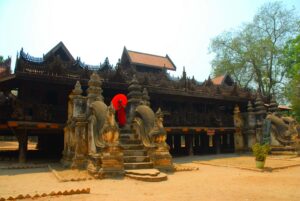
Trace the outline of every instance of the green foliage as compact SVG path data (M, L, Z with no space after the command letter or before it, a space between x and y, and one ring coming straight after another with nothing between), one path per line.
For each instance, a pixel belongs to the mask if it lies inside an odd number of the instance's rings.
M288 79L289 81L286 88L286 94L289 100L292 105L294 117L295 116L299 122L300 120L300 33L297 37L292 40L288 41L285 47L284 52L285 58L281 61L285 65L289 67L288 76L287 80Z
M4 60L3 56L0 55L0 63L4 62Z
M262 145L258 143L257 143L252 146L253 155L255 156L255 157L257 161L265 161L265 160L267 156L270 151L270 146L267 144Z
M258 91L264 96L269 98L274 94L282 94L281 92L286 80L286 73L288 70L288 66L284 65L281 61L284 55L283 53L286 41L299 32L297 20L294 10L288 10L279 2L272 2L263 5L254 17L252 22L243 25L237 30L223 33L212 40L210 46L210 52L214 53L215 57L212 61L213 73L214 76L218 76L227 73L229 73L241 87L258 88Z

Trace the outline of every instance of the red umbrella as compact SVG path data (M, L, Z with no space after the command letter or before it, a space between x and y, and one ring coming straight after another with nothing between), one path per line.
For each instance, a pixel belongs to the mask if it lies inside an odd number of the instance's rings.
M125 108L127 104L127 97L123 94L116 94L118 95L114 96L111 102L112 102L114 108L117 112L117 116L120 128L126 124L126 115Z
M128 101L126 95L122 94L118 94L114 96L111 102L112 102L114 108L117 112L121 107L120 107L121 105L124 109L126 106Z

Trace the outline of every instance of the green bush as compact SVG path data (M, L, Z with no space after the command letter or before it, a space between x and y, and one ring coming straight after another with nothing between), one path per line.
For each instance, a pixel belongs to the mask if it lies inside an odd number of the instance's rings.
M266 144L262 145L261 145L258 143L257 143L252 146L253 155L255 156L255 157L257 161L265 161L266 158L270 150L270 146Z

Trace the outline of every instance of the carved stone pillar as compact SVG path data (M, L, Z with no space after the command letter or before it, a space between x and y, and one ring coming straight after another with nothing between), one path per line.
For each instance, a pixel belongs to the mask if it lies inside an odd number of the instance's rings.
M129 85L128 90L129 92L127 96L128 96L127 117L127 124L125 127L125 129L129 129L129 125L130 125L134 115L136 107L141 104L143 95L141 91L141 87L135 75L134 75L132 80Z
M86 133L87 133L86 126L87 128L87 122L76 122L75 130L76 142L75 151L73 160L72 164L72 168L78 168L82 169L86 167L87 163L88 149L88 141Z
M252 147L256 142L255 128L256 124L255 114L254 114L252 105L250 101L249 100L247 109L248 111L248 128L247 132L248 138L248 149L250 149L250 151Z
M240 111L238 106L236 105L234 109L234 120L235 132L234 136L235 152L240 152L244 150L244 141L242 133L243 121L241 117Z
M75 149L71 167L74 168L85 168L87 163L88 147L87 125L86 114L86 98L81 95L82 91L80 83L79 84L78 80L73 91L73 110L72 115L73 113L72 121L74 121L75 126L73 139L74 141L73 145Z
M263 121L266 115L266 110L264 104L259 95L258 94L255 103L255 107L256 123L256 138L257 142L262 143L262 127Z

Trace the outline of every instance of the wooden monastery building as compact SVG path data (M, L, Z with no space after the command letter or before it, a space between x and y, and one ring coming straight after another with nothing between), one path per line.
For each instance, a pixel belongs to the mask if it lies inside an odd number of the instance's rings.
M233 108L238 105L242 113L246 111L248 100L254 100L249 90L238 88L229 75L221 76L213 79L209 78L201 83L192 78L188 78L184 69L181 77L177 78L170 76L169 71L176 71L176 67L169 56L160 56L128 50L125 46L120 61L113 67L107 59L99 66L93 66L83 63L80 58L74 58L62 42L61 42L41 58L32 57L21 49L16 60L14 74L10 68L10 61L0 65L0 135L16 135L19 141L20 161L25 160L28 136L37 136L39 153L44 156L53 155L60 157L63 147L63 130L67 117L67 106L68 96L78 79L85 90L89 79L92 72L97 72L103 80L102 86L105 103L109 104L113 96L119 93L127 94L129 84L135 74L140 85L147 90L152 109L156 111L160 106L164 114L164 123L168 136L167 141L172 155L213 154L235 152L234 137L235 129L233 121ZM143 95L148 96L145 90Z

